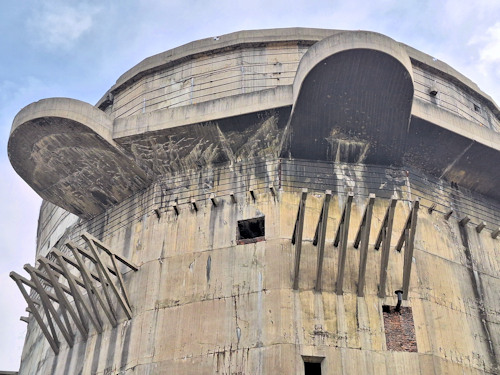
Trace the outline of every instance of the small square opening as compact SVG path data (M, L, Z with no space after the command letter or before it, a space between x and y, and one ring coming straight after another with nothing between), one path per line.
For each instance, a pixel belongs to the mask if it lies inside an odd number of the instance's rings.
M237 236L237 243L240 244L252 243L261 241L265 240L265 216L253 218L252 219L242 220L238 221Z
M480 112L481 108L479 105L474 103L473 106L474 111L479 112Z
M303 357L304 363L304 374L307 375L321 375L322 373L321 367L322 361L325 358L321 357Z

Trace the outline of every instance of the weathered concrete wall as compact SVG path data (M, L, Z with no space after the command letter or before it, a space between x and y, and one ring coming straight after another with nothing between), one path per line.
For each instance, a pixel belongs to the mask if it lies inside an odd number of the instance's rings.
M132 307L131 320L118 308L118 325L113 328L106 319L102 334L91 327L87 340L75 329L75 345L70 349L61 336L59 353L55 355L31 313L20 374L304 374L304 361L321 361L322 374L497 374L500 370L500 241L495 234L500 223L499 171L491 166L500 163L500 111L493 101L468 79L445 64L382 35L371 32L306 29L285 29L241 32L195 42L147 59L122 76L95 107L69 99L47 99L24 108L15 120L9 146L10 160L26 181L51 202L42 204L39 222L37 256L48 255L53 246L64 252L67 240L86 247L80 235L86 231L121 256L139 265L137 272L122 268ZM370 193L376 194L369 238L364 296L358 297L360 251L353 246ZM386 284L381 287L382 251L374 248L391 198L396 198ZM342 292L337 281L341 250L333 244L348 194L353 194ZM332 191L327 220L321 289L316 291L319 250L313 240L328 189ZM395 248L417 198L420 203L412 258L404 265L405 252ZM297 246L291 242L303 189L309 189L305 204L301 259L298 277L294 270ZM238 237L239 220L265 218L264 232L247 239ZM401 315L393 310L410 264L411 276Z
M47 201L43 201L40 209L40 213L38 222L37 241L37 247L36 254L39 255L45 256L52 247L56 245L58 241L62 238L64 234L68 229L70 227L78 221L78 217L55 205Z
M173 66L169 68L142 78L126 89L115 96L111 110L107 109L113 117L126 117L142 113L147 113L160 109L196 104L210 100L244 94L292 84L294 79L298 64L302 56L307 50L307 46L301 46L296 43L280 43L267 45L262 47L240 48L231 51L214 54L208 53Z
M257 157L291 157L304 159L400 166L405 164L497 199L500 176L489 164L500 163L500 112L497 106L471 82L448 66L385 36L373 32L306 29L283 29L242 32L192 43L147 59L123 75L97 107L73 99L61 98L45 99L27 106L15 117L9 142L9 156L13 166L23 179L45 199L83 218L88 218L101 213L171 172ZM346 147L349 158L343 158ZM435 96L429 93L434 86Z
M115 226L111 211L104 220L99 218L74 226L71 237L77 237L79 231L91 230L115 251L140 265L139 271L126 273L125 280L132 300L134 317L128 321L121 315L121 323L114 329L108 326L103 334L92 333L86 342L77 334L75 347L69 349L63 342L61 353L56 357L34 323L30 324L20 373L160 374L164 373L193 374L265 374L273 372L303 374L303 356L324 356L322 371L329 374L391 374L404 372L410 374L447 373L494 374L500 348L500 312L498 306L500 284L499 241L492 239L488 228L478 234L472 221L463 229L458 223L459 213L447 220L437 210L429 214L426 207L436 199L428 193L437 191L438 185L431 185L426 193L421 193L423 205L419 213L409 297L403 304L412 308L418 353L387 351L382 305L396 305L394 291L402 286L403 254L393 250L408 214L412 180L405 177L387 178L395 171L364 168L364 176L353 166L329 164L333 173L323 173L324 181L309 182L307 178L297 179L295 174L275 161L207 169L202 173L172 176L164 181L167 191L156 188L138 195L125 206L114 208L124 218L120 226ZM315 292L317 250L312 243L324 196L322 189L313 189L307 197L299 290L292 290L295 249L290 241L300 198L300 186L308 183L323 183L333 188L327 228L322 293ZM381 253L373 248L388 202L389 191L404 199L397 203L385 299L377 297ZM369 246L365 297L356 297L359 253L352 245L365 205L368 191L383 197L376 200ZM349 235L343 296L334 292L339 250L332 245L346 195L350 189L355 193ZM236 245L237 220L265 215L265 241L242 245ZM440 203L461 210L460 200L449 196L444 201L441 191ZM385 175L386 187L369 180L369 174ZM217 192L219 206L214 206L207 197L210 192ZM191 207L190 197L197 197L198 212ZM178 201L179 216L170 206L176 197ZM268 187L275 182L277 195L273 196ZM229 191L235 191L236 203L231 202ZM160 218L151 208L160 208ZM256 197L255 202L249 193L252 188ZM456 196L464 198L464 192L455 192ZM323 162L315 168L327 168ZM294 180L297 187L287 186Z
M470 94L462 87L439 75L421 67L418 63L417 65L413 65L413 69L415 90L415 97L438 106L452 112L473 122L479 124L500 133L500 120L494 115L489 107L482 104L482 100L477 97ZM430 95L430 90L437 90L437 95Z

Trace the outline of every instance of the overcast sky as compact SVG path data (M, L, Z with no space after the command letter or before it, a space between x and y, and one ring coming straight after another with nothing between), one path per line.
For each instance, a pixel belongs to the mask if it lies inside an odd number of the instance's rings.
M241 30L298 26L336 29L377 31L444 61L476 83L499 104L500 102L500 0L397 0L293 1L253 0L247 1L155 0L43 0L2 0L0 15L0 135L0 252L0 370L18 370L27 325L18 319L24 312L26 305L17 287L7 274L12 270L22 273L23 264L34 262L36 229L40 199L14 172L7 158L7 142L13 118L20 109L31 102L48 97L69 97L95 104L120 75L146 57L194 40Z

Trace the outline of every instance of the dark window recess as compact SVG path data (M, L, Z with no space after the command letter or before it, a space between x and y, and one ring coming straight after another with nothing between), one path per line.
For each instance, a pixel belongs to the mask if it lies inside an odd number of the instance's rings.
M245 244L257 242L265 240L265 216L244 220L238 221L237 240L237 244Z
M479 112L480 112L481 108L479 105L475 104L473 104L473 107L474 111Z
M307 375L320 375L322 374L321 367L321 362L307 362L304 358L304 374Z
M387 350L409 352L417 352L417 345L415 333L415 330L411 307L400 307L399 311L397 311L396 306L383 305L382 307L387 348Z

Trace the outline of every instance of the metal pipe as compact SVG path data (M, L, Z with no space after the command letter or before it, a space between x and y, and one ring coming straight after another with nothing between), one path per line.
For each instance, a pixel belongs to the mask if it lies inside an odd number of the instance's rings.
M402 290L396 290L395 292L396 296L397 294L398 300L397 304L395 308L395 312L399 312L401 309L402 298L403 292Z

